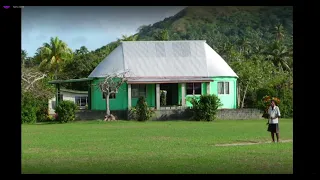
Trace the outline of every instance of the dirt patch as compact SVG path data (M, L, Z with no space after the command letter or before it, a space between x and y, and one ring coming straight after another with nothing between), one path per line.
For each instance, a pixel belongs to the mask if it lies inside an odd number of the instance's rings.
M164 136L154 136L149 138L152 140L169 141L169 140L183 142L189 142L189 139L187 138L174 137Z
M247 141L245 142L234 143L226 144L215 144L215 146L236 146L247 145L251 145L260 144L273 143L271 142L257 142L251 141ZM294 142L291 140L283 140L281 141L279 142L281 143Z

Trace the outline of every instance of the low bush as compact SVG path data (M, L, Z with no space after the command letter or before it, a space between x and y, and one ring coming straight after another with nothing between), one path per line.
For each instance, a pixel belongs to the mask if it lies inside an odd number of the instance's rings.
M35 123L37 120L37 112L38 108L36 106L36 100L29 94L24 94L23 96L22 94L21 105L21 124L26 123L30 124L31 123Z
M76 120L75 119L75 114L77 107L75 103L71 101L61 101L58 106L57 106L55 111L56 113L56 120L60 122L60 123L64 123L72 121Z
M198 98L191 98L190 103L191 101L192 106L191 110L193 113L193 119L197 121L202 121L200 120L208 121L212 121L216 119L217 110L222 104L218 96L214 95L201 95L199 100L196 99Z
M149 120L152 116L154 112L154 111L149 108L147 104L147 102L146 102L144 97L140 97L137 103L136 107L131 109L131 113L133 116L133 118L139 121L145 121Z

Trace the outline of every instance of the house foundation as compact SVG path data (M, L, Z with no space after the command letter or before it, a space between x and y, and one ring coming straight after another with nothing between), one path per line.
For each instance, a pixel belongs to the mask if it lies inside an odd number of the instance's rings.
M154 115L150 120L158 121L169 120L192 120L192 113L189 108L184 108L180 106L174 107L161 107L160 110L154 110ZM257 120L262 119L262 114L260 110L256 109L246 108L241 109L219 109L217 115L217 120L238 120L255 119ZM90 110L80 110L76 112L76 120L101 120L104 118L106 111ZM124 110L119 110L115 111L110 112L118 118L116 119L124 120L128 120L133 118L132 114L130 114L130 111Z

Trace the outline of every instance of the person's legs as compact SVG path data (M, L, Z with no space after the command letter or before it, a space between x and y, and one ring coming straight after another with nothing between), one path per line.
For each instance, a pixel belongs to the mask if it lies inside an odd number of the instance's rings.
M277 142L279 142L279 124L276 124L276 134Z
M273 131L272 133L271 131L272 142L275 142L274 135Z

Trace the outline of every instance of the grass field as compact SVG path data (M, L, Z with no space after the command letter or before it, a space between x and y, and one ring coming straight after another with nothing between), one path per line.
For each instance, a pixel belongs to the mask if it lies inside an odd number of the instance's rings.
M249 173L262 174L293 173L293 151L292 142L255 144L255 145L228 146L220 147L216 144L247 142L270 142L271 136L266 130L265 120L226 121L207 122L170 121L162 122L132 122L128 121L108 122L95 121L60 124L22 125L22 173L62 173L66 174L81 173L113 174L118 173L126 174L131 173L137 173L141 174L150 173L160 174L165 173L189 173L193 174L204 173L214 174L219 173ZM281 119L280 124L281 140L291 140L293 135L292 124L292 119Z

